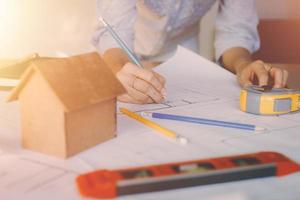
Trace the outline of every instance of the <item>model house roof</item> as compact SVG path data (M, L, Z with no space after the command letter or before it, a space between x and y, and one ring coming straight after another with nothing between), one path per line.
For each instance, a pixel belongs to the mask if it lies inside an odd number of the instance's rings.
M96 52L67 58L42 58L34 60L22 76L20 82L17 87L14 88L7 101L17 100L19 95L30 79L33 75L38 74L42 76L47 82L52 90L61 101L67 111L69 111L77 109L109 99L116 97L116 96L125 92L125 90L122 85L117 79L98 54Z

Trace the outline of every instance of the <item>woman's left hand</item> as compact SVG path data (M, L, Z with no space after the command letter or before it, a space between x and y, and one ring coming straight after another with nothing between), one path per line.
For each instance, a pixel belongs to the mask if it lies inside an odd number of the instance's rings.
M257 61L246 63L237 72L237 79L240 85L243 87L250 85L259 84L257 85L262 86L267 85L271 83L273 88L281 88L286 87L287 83L288 76L288 72L285 70L280 68L274 67L272 65L262 62L264 61L257 60Z

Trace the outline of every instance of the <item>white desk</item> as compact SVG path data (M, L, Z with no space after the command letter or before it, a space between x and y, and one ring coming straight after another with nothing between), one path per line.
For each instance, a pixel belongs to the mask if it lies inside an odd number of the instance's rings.
M169 84L167 88L169 96L166 104L138 106L121 104L135 111L144 110L153 110L162 112L238 122L250 123L268 128L265 132L259 133L234 129L192 124L162 120L154 120L159 123L172 129L190 139L191 143L186 146L181 146L171 142L158 135L152 130L125 116L118 114L118 137L81 153L67 160L63 160L22 149L20 145L20 124L18 103L7 104L3 102L8 93L0 91L0 199L7 199L11 200L20 199L82 199L76 189L74 179L78 174L102 168L108 168L112 169L150 164L214 157L260 151L279 151L300 163L300 113L296 113L277 117L261 117L241 112L238 108L239 89L232 74L186 50L181 49L177 55L157 70L166 76ZM289 176L279 178L274 177L196 187L135 195L125 196L119 199L153 199L158 200L173 199L209 199L213 200L220 199L240 200L251 199L299 199L300 172Z

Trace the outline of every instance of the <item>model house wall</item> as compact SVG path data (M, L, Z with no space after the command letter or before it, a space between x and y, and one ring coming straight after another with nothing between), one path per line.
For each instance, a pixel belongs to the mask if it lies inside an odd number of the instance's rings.
M116 97L126 91L121 84L102 60L98 53L94 52L86 54L65 58L34 58L29 67L22 76L19 83L11 92L8 98L8 101L20 100L21 122L22 146L27 149L54 156L65 158L69 157L112 138L116 137Z

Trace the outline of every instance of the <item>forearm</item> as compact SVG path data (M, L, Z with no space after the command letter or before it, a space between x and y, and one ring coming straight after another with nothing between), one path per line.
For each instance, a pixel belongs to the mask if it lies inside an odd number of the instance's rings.
M251 63L252 61L251 55L249 51L247 49L240 47L233 47L235 48L231 48L224 52L221 58L221 61L224 67L230 71L236 74L241 72L243 69L245 67Z
M220 60L223 64L225 68L236 74L240 73L243 68L252 61L251 57L251 53L256 51L259 47L259 36L257 31L258 17L256 11L255 0L235 1L227 0L229 1L220 1L220 9L216 19L216 36L215 40L216 54L216 58Z
M107 50L106 50L103 55L103 58L106 63L110 68L113 72L115 74L122 69L122 68L126 63L130 62L129 58L128 57L124 52L122 49L118 48L112 48Z

